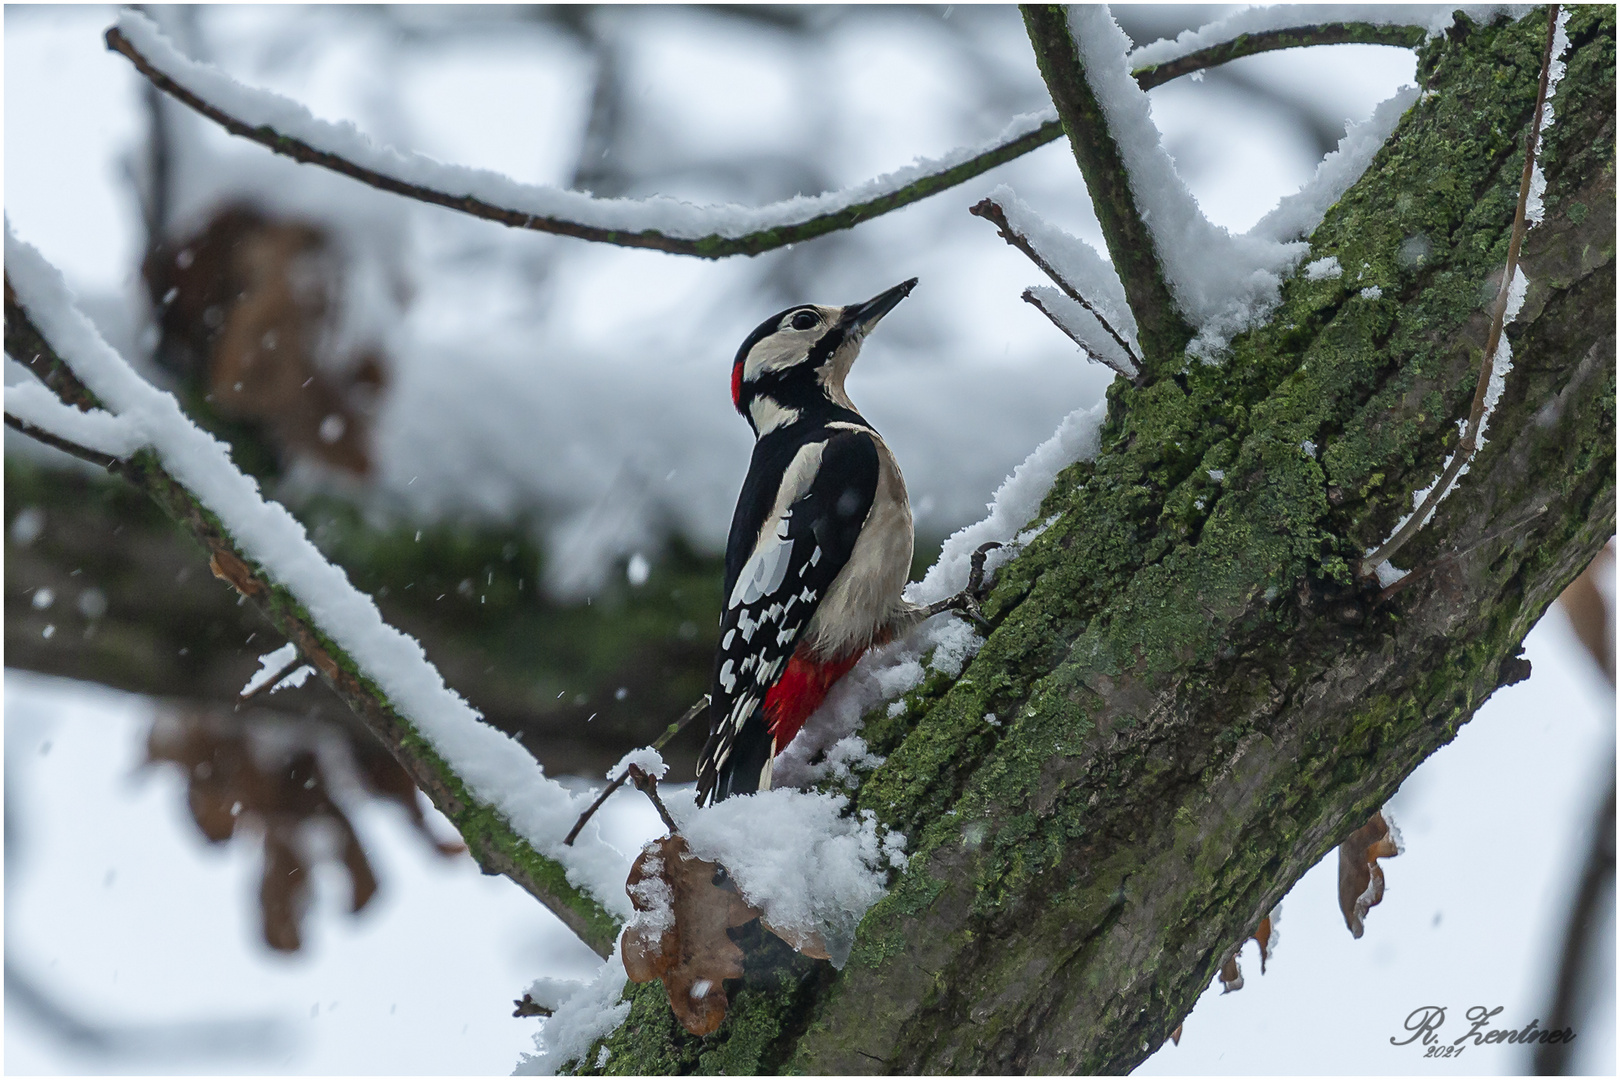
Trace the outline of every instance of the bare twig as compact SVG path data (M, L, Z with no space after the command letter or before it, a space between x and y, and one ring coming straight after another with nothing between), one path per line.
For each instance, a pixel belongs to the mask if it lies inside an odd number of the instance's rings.
M678 827L657 792L657 780L638 766L631 763L627 768L630 780L636 788L646 794L655 807L661 818L672 835L678 832Z
M1145 367L1167 364L1180 353L1194 334L1171 297L1150 231L1142 218L1121 153L1085 73L1077 45L1069 27L1067 8L1055 5L1021 5L1021 9L1040 70L1064 126L1098 218L1108 251L1136 320Z
M617 777L613 778L596 799L582 814L564 840L564 845L571 846L584 826L606 801L629 777L631 767L627 766ZM654 750L660 750L677 734L709 706L710 696L705 694L678 719L667 727L662 735L649 746Z
M986 198L968 209L971 214L984 218L996 226L999 235L1010 245L1022 252L1066 294L1093 315L1104 329L1122 349L1137 369L1141 369L1141 360L1123 336L1114 328L1100 311L1092 304L1045 259L1029 240L1010 225L1002 207L992 199ZM1038 307L1057 323L1057 319L1026 292L1024 298ZM1137 372L1121 372L1131 378L1136 378Z
M296 648L396 759L437 808L457 827L475 858L487 872L508 875L552 911L590 947L604 957L610 955L620 922L592 898L568 883L563 866L533 848L499 813L476 799L463 782L383 692L325 632L287 589L273 582L237 544L214 515L164 467L156 454L144 449L120 464L119 473L142 490L205 547L213 566L229 568L229 579ZM64 402L85 407L102 407L102 402L88 389L39 330L6 281L4 351L39 374Z
M124 463L122 459L87 448L6 413L4 417L5 425L43 444L115 473L119 473Z
M1355 22L1336 22L1246 34L1163 63L1133 69L1132 75L1142 89L1147 90L1184 75L1218 66L1236 59L1281 49L1350 43L1383 45L1411 49L1422 45L1427 35L1426 28L1417 25L1385 26Z
M1482 358L1466 432L1438 481L1398 531L1359 563L1359 572L1363 578L1373 577L1376 566L1392 558L1423 526L1476 452L1496 353L1502 336L1509 297L1527 224L1527 207L1548 87L1559 5L1549 6L1548 27L1537 96L1528 134L1521 183L1503 278L1494 304L1490 329Z

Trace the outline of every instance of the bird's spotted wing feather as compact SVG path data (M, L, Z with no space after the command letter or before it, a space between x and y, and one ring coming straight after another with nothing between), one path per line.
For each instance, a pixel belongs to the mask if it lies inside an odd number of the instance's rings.
M876 492L879 464L876 446L866 432L842 431L830 435L825 430L802 443L783 475L803 491L780 507L773 505L756 528L739 536L735 521L732 544L748 543L746 559L728 558L728 574L712 690L710 734L699 763L699 802L754 790L774 750L762 710L767 694L781 676L823 597L850 557ZM738 518L743 521L750 508L739 503ZM761 455L756 453L754 468L760 467ZM752 483L744 483L745 500Z

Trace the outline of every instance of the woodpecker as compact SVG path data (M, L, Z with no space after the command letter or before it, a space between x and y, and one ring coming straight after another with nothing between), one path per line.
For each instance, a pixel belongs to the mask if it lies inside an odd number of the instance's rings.
M772 758L786 747L829 690L870 647L890 641L942 606L923 608L903 598L912 560L914 538L911 511L901 470L881 437L853 406L844 382L867 334L917 285L914 277L860 304L844 306L799 305L775 314L752 331L735 356L731 383L734 405L753 428L757 441L730 528L725 565L724 604L711 693L710 733L698 766L698 804L770 788Z

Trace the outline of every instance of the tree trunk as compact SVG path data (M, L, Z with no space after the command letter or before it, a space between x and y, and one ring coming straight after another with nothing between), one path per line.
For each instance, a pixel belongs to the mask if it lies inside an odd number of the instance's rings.
M630 1019L578 1065L613 1072L1127 1072L1160 1046L1228 956L1303 873L1378 808L1423 759L1450 740L1498 685L1523 677L1520 643L1547 606L1614 532L1614 8L1573 8L1569 62L1544 150L1547 218L1524 245L1529 296L1507 335L1516 359L1483 449L1433 520L1396 561L1416 569L1412 585L1385 600L1352 580L1351 565L1390 532L1457 443L1481 360L1491 300L1504 263L1547 20L1543 10L1515 24L1459 25L1423 49L1419 74L1428 92L1313 238L1312 258L1337 255L1342 278L1289 281L1271 323L1237 340L1221 366L1197 364L1139 391L1115 381L1100 455L1061 474L1040 513L1057 520L999 575L987 612L997 627L955 683L938 676L912 692L903 715L872 714L863 735L885 759L856 799L909 837L909 865L863 922L852 958L840 973L748 933L749 969L720 1031L700 1041L678 1028L658 982L632 987Z

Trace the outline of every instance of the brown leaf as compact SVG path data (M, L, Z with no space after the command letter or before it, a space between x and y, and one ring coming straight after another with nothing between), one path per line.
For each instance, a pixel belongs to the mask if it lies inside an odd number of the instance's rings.
M762 926L771 933L794 948L798 952L813 959L830 960L830 955L822 935L814 930L802 932L777 928L762 918Z
M202 229L181 240L159 242L148 253L141 269L157 311L162 334L156 359L200 392L221 415L259 427L281 453L315 458L363 477L371 471L370 432L379 394L387 382L385 359L376 348L363 345L342 356L337 350L346 279L353 271L327 229L310 221L276 218L243 203L219 209Z
M285 828L273 828L267 833L264 847L265 859L260 891L263 936L267 945L276 951L295 952L301 948L301 923L309 901L308 872L294 841Z
M692 856L683 837L673 834L646 846L632 868L625 888L637 913L626 930L621 951L628 977L636 983L662 979L675 1015L689 1032L702 1037L717 1029L725 1016L728 1003L723 980L743 976L743 952L725 932L760 916L734 889L715 885L719 865Z
M1255 929L1222 965L1218 975L1223 985L1223 994L1233 992L1242 989L1245 983L1238 960L1242 947L1249 940L1253 940L1257 943L1260 954L1262 976L1265 972L1267 960L1278 938L1273 924L1278 913L1274 911L1263 916Z
M253 597L267 592L265 586L254 576L250 567L242 560L229 550L219 549L211 553L209 565L214 576L231 584L237 591L245 596Z
M1615 682L1614 617L1600 583L1601 578L1612 579L1614 571L1614 545L1613 541L1601 550L1579 577L1568 586L1560 598L1578 638L1600 667L1611 684Z
M300 842L307 825L334 828L342 841L341 860L351 882L351 910L358 914L378 892L378 881L345 809L332 799L317 752L298 742L321 738L320 731L293 727L290 745L287 725L268 712L239 714L180 708L159 714L148 735L148 762L169 762L181 767L188 783L188 805L197 826L211 842L254 841L263 833L264 861L260 900L264 939L272 949L291 952L301 948L301 922L308 903L308 861ZM281 732L276 738L255 738L255 729L274 722Z
M1178 1045L1183 1031L1183 1025L1179 1025L1171 1032L1171 1039L1174 1045Z
M1376 860L1400 854L1399 835L1382 812L1376 812L1365 825L1355 831L1339 846L1339 901L1347 926L1358 940L1364 934L1364 920L1370 908L1381 903L1384 891L1384 872Z

